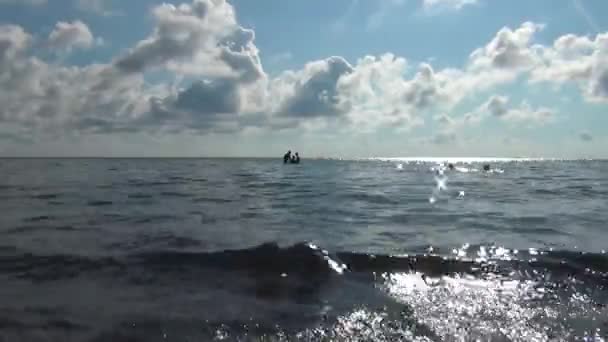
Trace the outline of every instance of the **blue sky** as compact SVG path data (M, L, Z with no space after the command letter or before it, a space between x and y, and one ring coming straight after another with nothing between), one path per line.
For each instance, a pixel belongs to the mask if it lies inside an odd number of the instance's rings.
M498 156L607 157L608 97L608 16L608 2L602 0L522 1L458 0L335 0L331 1L233 0L120 1L116 0L0 0L0 156L274 156L289 148L310 156Z

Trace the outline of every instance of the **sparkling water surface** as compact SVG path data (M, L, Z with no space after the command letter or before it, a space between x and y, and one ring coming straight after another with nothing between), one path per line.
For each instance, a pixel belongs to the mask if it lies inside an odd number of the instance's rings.
M268 159L0 159L0 341L96 341L313 340L550 341L577 340L604 341L608 327L608 267L606 223L608 216L608 162L590 160L570 161L550 160L472 159L452 160L453 170L441 159L382 159L364 160L305 160L297 166ZM483 171L484 163L491 163L491 171Z

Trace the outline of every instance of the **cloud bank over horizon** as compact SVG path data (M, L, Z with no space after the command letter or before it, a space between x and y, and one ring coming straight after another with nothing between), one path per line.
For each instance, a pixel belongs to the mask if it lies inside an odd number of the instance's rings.
M306 62L301 67L268 74L260 49L256 44L256 30L240 23L234 5L224 0L193 0L177 4L155 4L150 9L152 29L147 36L125 49L117 50L110 61L70 64L70 55L102 45L104 41L84 19L58 21L48 35L32 33L18 23L0 24L0 124L3 134L1 139L17 143L58 139L84 139L88 136L143 134L160 136L183 135L222 135L248 137L269 134L288 134L349 136L355 141L359 135L382 134L386 129L406 137L431 125L426 139L419 140L420 144L441 145L463 143L465 132L482 129L486 124L513 129L549 129L553 123L576 113L560 113L560 106L554 102L541 104L513 100L504 87L529 87L550 92L563 87L573 88L582 102L594 106L605 106L608 102L608 31L586 36L567 32L544 44L536 38L548 27L544 23L525 21L516 26L504 26L470 52L463 64L450 66L435 65L431 62L416 62L390 52L366 55L352 61L338 55ZM448 1L424 0L421 7L441 6L463 11L479 2L471 0ZM592 142L591 133L571 133L573 141ZM42 1L29 1L32 5L45 6ZM152 76L165 75L159 81ZM58 60L53 55L64 56Z

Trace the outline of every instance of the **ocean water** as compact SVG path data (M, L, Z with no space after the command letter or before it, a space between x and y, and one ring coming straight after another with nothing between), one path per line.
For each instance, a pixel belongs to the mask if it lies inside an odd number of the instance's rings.
M351 341L605 341L608 334L608 161L575 161L505 160L491 161L492 170L483 172L483 161L473 159L454 161L455 170L449 170L437 160L392 159L376 160L304 160L300 165L283 165L281 160L259 159L0 159L0 341L155 341L266 340Z

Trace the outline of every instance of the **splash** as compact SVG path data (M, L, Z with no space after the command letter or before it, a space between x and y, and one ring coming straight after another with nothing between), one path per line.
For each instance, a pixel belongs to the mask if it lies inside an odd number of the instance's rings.
M447 180L448 180L447 176L443 176L437 177L436 175L435 180L437 184L436 189L437 187L437 191L442 191L447 190Z
M396 157L392 158L377 157L373 158L366 158L366 160L372 160L396 162L404 162L427 163L433 163L437 164L442 163L462 163L466 164L490 162L498 163L517 162L544 161L553 161L564 160L566 159L544 158L515 158L493 157Z
M470 173L479 172L479 170L475 168L459 167L455 167L455 170L462 173Z
M435 177L434 177L436 185L432 192L432 194L429 199L429 203L433 204L437 202L437 200L441 197L441 193L447 190L447 185L448 177L444 173L445 168L442 164L438 166L430 169L435 173Z

